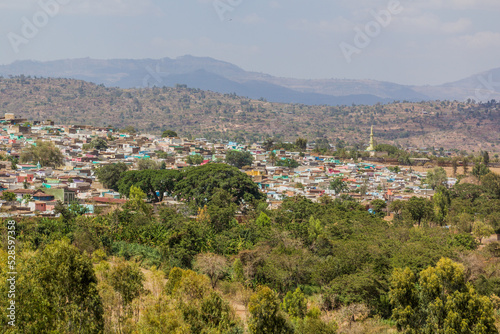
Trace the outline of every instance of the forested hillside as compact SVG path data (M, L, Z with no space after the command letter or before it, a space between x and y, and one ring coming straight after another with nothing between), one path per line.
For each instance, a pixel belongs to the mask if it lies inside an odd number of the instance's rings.
M419 147L442 147L446 149L498 151L500 127L500 105L495 102L484 104L462 103L446 101L415 103L398 102L386 105L366 106L309 106L297 104L280 104L248 99L231 94L221 94L179 86L175 88L125 89L109 88L75 80L16 77L8 79L0 79L0 112L11 112L32 120L52 119L61 124L85 124L123 128L133 126L142 131L159 133L165 129L173 129L183 136L203 137L211 139L235 139L241 141L254 141L270 136L283 140L294 140L299 137L307 138L311 142L318 138L341 139L349 143L367 143L371 124L375 126L375 134L379 142Z
M384 220L382 211L372 213L348 196L335 200L324 198L317 204L302 197L287 198L279 209L269 211L249 177L231 166L211 164L170 175L173 181L168 192L184 201L184 205L175 207L155 206L144 202L146 183L134 171L124 172L123 178L129 186L129 201L119 209L89 217L76 203L69 208L59 204L56 209L62 216L56 220L38 217L16 220L17 250L17 331L25 333L293 333L388 333L397 329L413 333L497 333L500 304L500 254L498 241L479 246L484 237L500 229L500 176L492 173L482 176L479 185L461 183L450 189L439 186L433 200L414 197L406 202L394 201L390 208L396 218L390 223ZM7 232L12 225L5 219L1 227L0 261L7 263ZM0 327L6 329L7 299L0 297L1 313ZM8 275L7 266L1 265L0 277L4 282ZM7 295L7 285L1 284L0 295ZM202 189L212 189L204 196L193 196L203 193ZM227 178L217 177L218 173L227 173ZM245 184L238 189L233 184Z

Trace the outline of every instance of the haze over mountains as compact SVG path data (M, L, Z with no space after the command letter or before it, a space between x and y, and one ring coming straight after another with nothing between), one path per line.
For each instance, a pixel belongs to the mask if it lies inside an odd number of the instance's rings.
M0 65L0 75L6 77L10 75L19 75L79 79L111 87L130 88L159 86L174 86L178 84L184 84L190 87L222 93L234 93L254 99L262 98L272 102L297 103L312 105L338 105L387 103L396 100L418 101L429 100L451 100L464 101L469 98L485 102L493 99L500 100L500 68L495 69L469 77L459 81L436 86L409 86L372 80L322 79L311 80L275 77L267 74L246 71L233 64L206 57L183 56L175 59L168 58L156 59L123 59L101 60L86 58L43 62L33 61L17 61L9 65Z

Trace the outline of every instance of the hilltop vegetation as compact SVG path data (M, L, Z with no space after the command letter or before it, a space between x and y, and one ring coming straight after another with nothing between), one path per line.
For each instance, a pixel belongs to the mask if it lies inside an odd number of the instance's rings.
M271 136L283 140L294 140L299 137L307 138L311 142L318 138L328 138L333 142L337 139L352 143L367 143L370 125L374 125L376 137L380 142L420 147L443 147L447 149L498 151L500 127L500 104L493 101L487 104L464 103L445 101L415 103L399 102L385 105L365 106L309 106L298 104L269 103L263 100L252 100L232 94L220 94L179 85L174 88L123 89L111 88L76 80L21 77L0 79L0 111L13 113L32 120L52 119L61 124L84 124L122 128L132 126L141 131L160 133L166 129L173 129L182 136L203 137L211 139L234 139L240 141L254 141Z

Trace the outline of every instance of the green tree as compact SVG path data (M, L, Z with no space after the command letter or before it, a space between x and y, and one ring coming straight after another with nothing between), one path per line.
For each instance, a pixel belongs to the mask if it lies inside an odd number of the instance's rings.
M330 183L330 189L335 191L335 194L340 194L347 191L348 189L347 183L340 178L334 178Z
M299 150L303 151L306 150L307 146L307 139L303 138L299 138L295 141L295 145Z
M463 266L443 257L435 267L430 267L420 272L418 278L409 268L403 269L395 269L392 275L389 295L393 310L392 315L397 324L398 329L406 333L416 334L447 333L479 333L490 334L497 333L492 304L488 297L479 296L472 285L466 282Z
M121 261L112 268L109 275L109 283L120 296L123 308L127 310L134 299L138 297L143 291L143 283L145 279L144 275L138 266L125 261Z
M142 171L128 171L123 173L120 178L117 185L118 187L118 191L123 195L129 197L130 190L131 186L135 186L141 188L144 193L151 199L156 202L162 202L165 193L172 194L174 191L175 186L177 182L182 176L180 171L176 170L144 170Z
M106 188L111 189L118 191L118 183L121 178L123 173L127 171L128 169L127 165L121 162L115 164L105 165L95 170L95 174L96 174L99 180Z
M484 151L482 154L483 161L484 165L488 166L490 162L490 159L488 151Z
M11 202L16 200L16 196L15 193L7 191L3 191L2 193L2 197L1 198L6 201Z
M433 216L433 209L432 202L426 199L413 196L409 199L405 205L405 209L409 214L410 218L414 221L420 226L423 219L431 219Z
M194 154L196 155L191 155L186 159L186 163L190 164L191 165L200 165L203 161L203 156L202 156L199 154Z
M273 148L275 144L275 140L272 138L267 138L262 145L265 150L265 151L269 151Z
M251 334L260 334L264 333L269 334L284 334L293 333L293 327L288 322L286 318L280 309L280 303L278 294L269 288L264 286L259 288L258 291L251 296L248 306L250 317L248 325Z
M480 245L481 243L483 238L485 238L490 236L495 233L495 231L493 227L489 224L481 220L477 220L473 223L472 228L472 233L478 240Z
M290 168L296 168L300 165L299 164L295 159L288 158L284 158L286 159L277 160L279 161L275 164L278 166L282 166Z
M282 305L282 309L292 317L297 318L303 319L307 312L307 299L299 287L294 292L288 291L283 301Z
M229 193L235 204L239 205L244 203L249 205L252 201L264 199L264 195L260 192L258 187L247 174L243 173L236 168L223 164L217 164L213 163L191 168L185 171L180 175L180 179L175 186L175 193L178 199L183 199L189 202L195 203L199 208L210 202L217 189L224 189Z
M62 240L49 244L44 250L33 253L17 254L16 301L16 333L102 333L104 328L103 311L102 303L97 287L97 279L95 275L90 257L80 253L77 248L69 244L69 240ZM7 297L6 284L0 284L0 292L4 297L0 298L0 328L8 329L6 313L8 301ZM0 266L0 275L3 282L7 280L7 266ZM7 258L1 260L7 263Z
M371 202L371 206L372 205L374 211L380 216L383 217L385 216L385 212L383 211L387 208L387 204L384 200L378 199L376 199Z
M169 137L178 137L178 135L175 131L171 130L167 130L162 133L162 138Z
M436 222L442 224L447 216L451 202L449 192L446 188L442 187L434 194L432 201L434 205L434 217L436 218Z
M479 163L474 166L472 170L472 175L477 176L475 177L480 178L485 175L489 173L490 171L486 164Z
M439 186L446 185L447 178L446 171L441 167L437 167L430 171L428 172L425 181L433 190L437 188Z
M272 151L268 154L268 158L272 165L274 166L277 160L276 152Z
M500 175L492 172L489 173L481 177L481 184L487 193L496 198L500 198Z
M145 159L139 159L138 163L137 161L137 166L138 170L157 170L161 169L161 165L159 162L149 158Z
M106 150L108 147L107 141L103 138L96 138L91 141L91 147L92 147L100 151L102 150Z
M30 145L25 148L21 153L21 161L24 162L40 163L43 167L57 167L62 165L64 157L61 151L55 145L52 141L47 141L37 140L34 145Z
M251 166L253 162L253 158L250 152L246 151L241 151L231 150L226 153L226 162L230 165L236 167L240 169L244 166Z

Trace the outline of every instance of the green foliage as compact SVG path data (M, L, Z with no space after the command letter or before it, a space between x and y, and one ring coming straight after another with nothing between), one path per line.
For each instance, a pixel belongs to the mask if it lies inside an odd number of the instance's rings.
M145 159L139 159L139 161L137 163L137 167L139 171L150 170L157 170L162 169L161 167L161 163L159 163L159 162L149 158Z
M443 257L435 267L430 267L420 272L419 278L408 268L394 270L391 280L390 300L393 307L393 317L396 321L399 329L406 333L497 333L494 321L492 304L488 297L480 297L470 283L466 283L463 266Z
M243 265L240 259L238 258L236 258L233 263L232 267L233 275L233 280L237 282L244 282L245 278Z
M226 153L226 162L230 165L240 169L244 166L251 166L253 162L253 158L250 152L246 151L241 151L231 150Z
M300 288L298 288L292 293L290 290L286 295L282 304L282 309L287 313L293 318L298 318L303 319L307 312L307 300L304 295Z
M383 211L387 208L387 204L384 200L378 199L371 201L371 206L372 206L374 211L380 216L383 217L385 216L385 212Z
M473 224L472 230L472 234L477 238L479 239L479 243L481 243L482 239L491 236L495 231L492 226L485 222L480 220L476 220Z
M290 168L296 168L300 165L299 164L296 160L290 158L286 158L284 159L278 160L276 164L278 166L282 166Z
M280 309L280 302L277 293L266 287L260 287L257 292L251 296L248 307L250 315L250 319L248 324L250 333L258 334L262 333L277 334L293 333L292 325L288 321Z
M428 172L425 181L432 189L436 189L437 187L445 185L447 180L447 175L445 170L441 167L437 167L430 171Z
M35 164L39 162L41 166L48 167L57 167L62 165L64 157L61 151L55 145L53 141L47 141L37 140L34 145L28 145L21 153L21 158L20 156L22 162L31 162Z
M110 283L114 290L120 294L124 309L128 307L134 299L138 297L143 290L143 283L145 279L144 275L137 265L122 261L116 264L111 270L109 278Z
M298 138L295 142L295 147L302 151L303 151L307 149L307 139L302 138Z
M333 181L330 182L330 189L335 191L335 194L340 194L347 191L348 189L347 183L340 178L334 178Z
M203 157L199 154L193 154L195 155L191 155L186 159L186 163L187 163L191 165L200 165L203 161Z
M118 183L122 177L122 174L128 170L128 166L121 162L115 164L105 165L95 170L95 174L96 174L99 180L106 188L111 189L118 191Z
M484 164L480 163L475 165L472 170L472 175L476 176L476 177L480 178L485 175L489 173L490 173L490 171L486 164Z
M92 148L96 148L95 149L100 151L102 150L106 150L108 147L107 141L103 138L96 138L92 140L90 144Z
M175 131L171 130L165 130L162 134L162 138L169 137L178 137L178 135Z
M228 192L233 199L233 202L239 205L244 202L248 204L255 200L259 200L265 197L259 190L257 186L248 175L239 171L237 168L229 166L225 164L207 164L203 166L191 168L182 173L180 181L175 186L175 193L179 199L195 203L199 208L210 202L213 196L218 189L223 189Z
M463 234L458 234L454 236L453 237L450 241L450 245L457 247L461 247L466 250L473 250L477 249L479 245L475 238L471 235L469 234L465 234L461 233Z
M424 198L416 197L414 196L409 199L405 205L405 209L408 213L410 218L420 226L423 220L428 220L432 219L433 215L433 207L431 201Z
M17 256L17 268L15 302L16 300L16 328L19 332L28 333L66 333L70 332L91 333L102 333L104 324L102 303L97 288L97 280L89 256L80 254L77 248L69 244L67 240L61 240L48 245L44 250ZM0 326L4 329L8 328L6 321L7 303L7 284L0 284L0 292L6 298L0 298L1 311ZM7 272L7 266L0 266L0 278L5 282L8 277ZM7 253L0 252L2 262L7 264Z
M181 172L174 170L144 170L140 171L128 171L123 173L118 183L118 191L123 195L129 197L131 186L139 187L148 197L156 202L162 202L165 193L173 193L176 183L181 177Z
M1 199L10 202L15 201L17 197L14 192L4 191L3 190Z

